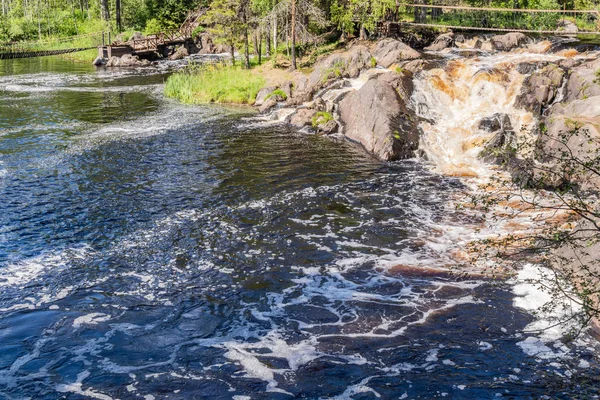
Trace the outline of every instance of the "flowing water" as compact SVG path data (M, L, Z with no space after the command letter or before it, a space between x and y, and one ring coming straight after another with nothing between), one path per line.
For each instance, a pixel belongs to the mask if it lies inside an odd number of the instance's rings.
M486 225L481 216L457 209L452 202L469 190L462 179L441 174L429 165L417 160L381 164L347 142L293 132L281 125L261 123L247 108L185 107L162 97L163 74L145 71L100 71L52 58L0 62L0 399L38 398L154 399L423 398L590 398L599 394L597 346L587 335L570 344L527 329L537 322L531 311L544 296L527 284L500 283L436 273L457 264L453 251ZM430 115L443 123L434 129L454 129L444 115ZM425 87L434 81L426 76L416 86ZM440 153L430 146L431 159Z

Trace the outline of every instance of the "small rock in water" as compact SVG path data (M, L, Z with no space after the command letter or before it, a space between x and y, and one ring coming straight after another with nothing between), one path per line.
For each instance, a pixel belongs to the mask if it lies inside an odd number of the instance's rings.
M106 62L105 61L103 57L98 56L93 62L92 64L95 66L100 66L105 65Z

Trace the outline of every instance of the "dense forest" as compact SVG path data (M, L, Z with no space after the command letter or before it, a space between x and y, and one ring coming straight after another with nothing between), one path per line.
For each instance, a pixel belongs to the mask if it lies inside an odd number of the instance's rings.
M150 33L179 26L190 10L202 7L209 9L204 22L230 35L239 35L247 28L254 29L260 26L264 31L268 21L295 26L299 37L322 33L328 29L337 28L345 32L357 34L373 29L377 21L386 18L401 18L406 11L405 3L398 0L97 0L1 0L0 27L0 42L34 40L49 37L68 36L105 30L116 32L135 30ZM462 4L480 6L542 9L595 9L597 4L596 0L467 0L463 2L451 0L443 4ZM273 33L273 25L268 28Z

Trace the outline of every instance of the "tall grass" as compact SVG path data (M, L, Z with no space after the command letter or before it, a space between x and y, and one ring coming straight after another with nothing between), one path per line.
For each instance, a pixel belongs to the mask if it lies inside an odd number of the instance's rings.
M226 66L219 64L213 65L196 65L188 67L185 71L176 73L170 76L166 82L164 91L167 97L175 98L184 103L191 104L220 103L235 104L252 104L258 92L265 84L265 79L249 70L245 70L238 66Z

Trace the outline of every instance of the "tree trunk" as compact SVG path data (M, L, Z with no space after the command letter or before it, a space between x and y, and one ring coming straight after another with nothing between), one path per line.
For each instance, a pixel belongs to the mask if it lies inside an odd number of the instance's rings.
M258 34L257 32L254 32L253 39L254 53L256 57L259 57Z
M121 0L115 0L115 9L116 23L117 31L120 33L122 30L121 11Z
M108 0L100 0L101 16L102 20L106 22L110 21L110 12L109 7Z
M259 33L258 36L258 51L257 49L258 57L258 64L261 65L262 63L262 34Z
M366 30L364 24L361 24L359 38L359 40L368 40L368 35Z
M250 69L249 48L249 37L247 25L244 29L244 68L246 69Z
M72 13L75 30L75 31L78 36L78 29L76 16L75 12L75 8L74 1L76 0L71 0Z
M266 56L269 57L270 57L271 53L271 38L270 31L268 30L266 30L265 42L266 46Z
M277 20L278 19L274 18L273 33L273 50L272 52L274 56L277 52L277 33L278 35L277 28Z
M235 48L233 42L231 45L232 64L234 67L235 65Z
M296 62L296 0L292 0L291 3L291 48L292 46L291 53L291 66L292 70L296 70L297 67Z

